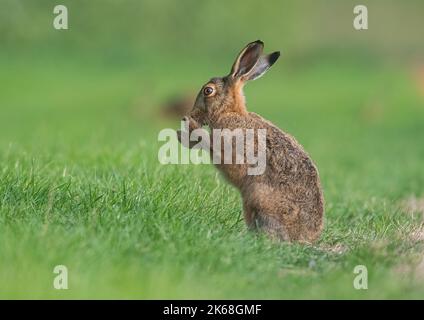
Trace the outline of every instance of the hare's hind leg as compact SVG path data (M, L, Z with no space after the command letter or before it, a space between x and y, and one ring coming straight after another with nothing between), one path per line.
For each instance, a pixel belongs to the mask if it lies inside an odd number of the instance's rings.
M257 230L256 217L256 210L250 205L245 202L243 204L243 211L245 220L247 227L251 230Z
M257 218L257 223L259 223L261 227L261 229L267 233L270 237L271 239L275 240L286 241L290 241L291 239L284 225L275 217L271 215L267 214L259 214Z
M245 220L249 230L256 231L260 231L264 232L274 240L289 241L290 239L287 232L281 222L271 215L269 215L259 211L258 209L251 205L245 203L243 207L244 207L244 214Z

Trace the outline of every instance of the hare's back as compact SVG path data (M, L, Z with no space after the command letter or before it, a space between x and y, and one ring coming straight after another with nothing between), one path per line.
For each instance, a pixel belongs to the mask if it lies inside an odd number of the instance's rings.
M278 128L276 125L254 113L249 113L251 119L256 122L255 127L258 128L263 128L267 130L266 149L267 147L267 159L270 171L273 175L277 175L284 180L288 179L301 180L304 178L318 178L318 173L316 167L308 154L301 145L294 137Z

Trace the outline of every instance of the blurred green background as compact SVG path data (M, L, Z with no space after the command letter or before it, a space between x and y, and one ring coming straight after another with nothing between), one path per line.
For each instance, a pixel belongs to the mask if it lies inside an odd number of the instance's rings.
M100 1L0 0L0 298L422 298L424 291L423 236L424 194L424 40L423 1L243 1ZM265 41L265 51L281 50L282 56L266 76L245 86L248 110L259 113L299 139L320 169L326 201L326 227L321 240L316 245L278 244L247 232L241 217L241 204L237 192L225 183L212 166L162 166L157 159L157 134L163 127L179 128L179 118L164 115L171 97L192 97L208 78L227 74L238 52L247 43L257 39ZM359 3L368 6L369 30L357 31L353 28L353 7ZM60 263L69 268L69 291L53 289L53 268ZM352 285L354 265L367 265L369 272L369 290L355 290ZM68 6L69 30L53 29L53 7L59 4Z

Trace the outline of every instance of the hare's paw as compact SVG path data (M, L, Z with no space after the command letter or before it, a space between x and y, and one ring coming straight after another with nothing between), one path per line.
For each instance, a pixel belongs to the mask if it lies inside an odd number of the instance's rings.
M183 123L184 121L185 129L190 132L196 129L198 129L202 127L198 122L191 117L190 116L186 116L182 118Z
M197 143L193 141L191 141L190 136L191 133L185 130L184 131L178 130L177 131L177 136L178 140L184 147L192 149L191 148Z
M177 130L177 137L179 142L184 146L188 148L189 146L189 139L187 139L188 135L186 131Z

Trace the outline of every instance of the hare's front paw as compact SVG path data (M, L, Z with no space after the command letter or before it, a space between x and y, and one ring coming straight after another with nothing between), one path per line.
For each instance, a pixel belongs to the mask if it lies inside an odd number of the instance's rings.
M190 133L189 133L186 131L177 130L177 136L178 140L184 147L192 149L197 143L197 141L192 141L190 138Z
M184 116L182 120L183 121L185 126L185 130L191 132L196 129L198 129L202 127L196 120L189 116Z
M181 130L177 130L177 136L178 140L183 146L188 147L189 147L189 141L185 141L188 139L183 139L182 136L182 132Z
M192 118L188 116L186 116L182 118L182 121L184 125L184 129L182 130L177 130L177 135L179 142L185 146L185 147L189 147L189 139L188 141L184 141L188 139L182 139L183 135L183 133L187 133L183 136L186 137L188 137L191 133L194 130L198 127L198 123ZM188 136L187 134L188 132Z
M180 143L184 146L188 148L195 148L197 149L202 148L206 150L210 150L210 141L209 134L206 130L202 129L202 125L190 116L185 116L182 120L184 123L184 130L177 130L177 136Z

